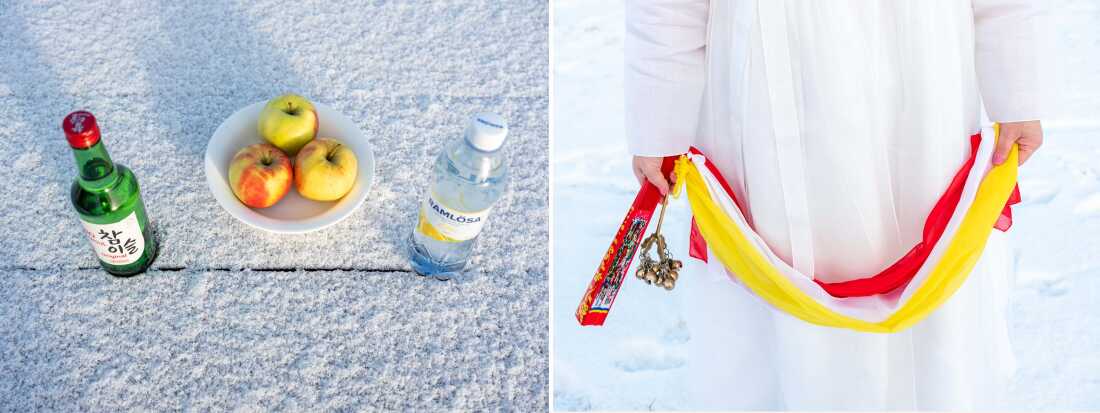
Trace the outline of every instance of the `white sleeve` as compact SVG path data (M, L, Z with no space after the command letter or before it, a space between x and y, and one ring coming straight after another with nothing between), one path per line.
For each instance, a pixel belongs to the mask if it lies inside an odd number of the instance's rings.
M1041 29L1041 8L1044 1L1038 0L972 0L975 23L975 52L977 74L984 104L991 120L999 122L1035 120L1042 118L1039 45Z
M706 33L708 5L707 0L627 0L625 14L625 64L624 85L626 133L630 154L644 156L667 156L686 152L694 142L703 93Z

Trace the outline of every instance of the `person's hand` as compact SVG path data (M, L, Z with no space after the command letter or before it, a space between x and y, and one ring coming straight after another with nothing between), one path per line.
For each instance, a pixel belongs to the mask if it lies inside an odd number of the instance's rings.
M661 172L661 168L663 163L664 157L659 157L634 156L632 164L634 174L638 180L640 185L644 185L645 181L647 180L658 188L659 192L663 195L667 195L670 188L670 183ZM671 178L671 183L675 184L675 174Z
M993 158L994 165L1001 165L1007 158L1013 143L1019 144L1019 165L1024 164L1037 149L1041 146L1043 139L1043 131L1039 120L1033 121L1011 122L1000 123L999 133L1000 137Z

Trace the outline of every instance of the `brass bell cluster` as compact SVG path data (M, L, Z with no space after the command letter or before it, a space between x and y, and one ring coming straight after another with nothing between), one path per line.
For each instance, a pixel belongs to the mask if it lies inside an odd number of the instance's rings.
M648 284L655 285L670 290L674 288L680 271L683 265L681 261L673 259L669 251L664 237L660 232L667 203L667 198L662 199L659 220L655 232L645 239L642 243L641 260L636 271L636 276ZM650 252L656 245L658 258L655 261Z

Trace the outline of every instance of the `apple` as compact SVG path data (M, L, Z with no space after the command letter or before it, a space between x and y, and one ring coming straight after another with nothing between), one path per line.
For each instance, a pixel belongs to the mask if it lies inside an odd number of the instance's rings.
M267 143L260 143L251 145L240 149L231 160L229 168L229 180L232 191L241 202L252 208L265 208L275 204L287 194L293 180L293 171L289 157L277 147Z
M264 139L285 152L290 156L294 156L301 148L316 136L318 128L318 118L315 108L309 100L301 96L293 94L287 94L270 100L260 113L257 125L259 135Z
M299 194L306 198L318 201L333 201L341 198L349 192L356 180L358 164L356 156L352 150L340 141L332 138L317 138L304 146L296 156L294 164L295 183Z

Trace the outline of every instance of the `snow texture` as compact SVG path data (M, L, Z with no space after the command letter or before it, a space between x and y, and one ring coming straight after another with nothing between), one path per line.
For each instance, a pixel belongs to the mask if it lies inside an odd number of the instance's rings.
M545 410L548 406L548 7L546 1L348 1L152 2L136 1L32 2L0 0L0 158L8 161L0 177L10 191L0 199L0 274L0 410L367 410ZM373 145L378 163L376 181L363 207L337 225L315 233L291 236L256 231L221 210L207 188L202 167L206 142L221 122L240 107L292 91L332 106L357 122ZM444 283L409 273L404 248L434 157L445 143L461 134L468 116L482 110L499 112L510 121L511 131L505 150L511 164L511 188L494 210L465 278ZM60 129L61 117L78 108L95 113L113 159L134 169L163 247L151 273L133 279L117 280L100 271L70 205L68 192L76 169Z
M579 327L573 313L637 188L623 138L622 65L622 2L611 0L559 0L554 2L554 88L555 134L553 142L553 278L554 374L553 407L558 410L648 410L707 409L691 402L691 383L724 366L690 366L684 353L693 329L706 327L688 325L683 315L692 310L676 291L668 292L630 279L625 282L605 327ZM1004 408L1016 410L1100 410L1100 312L1095 311L1100 295L1100 168L1095 160L1100 156L1100 17L1100 5L1091 0L1060 0L1050 2L1051 29L1046 38L1045 74L1051 117L1044 120L1047 137L1043 148L1021 169L1022 204L1015 208L1015 225L1011 231L1017 275L1010 315L1011 335L1019 366ZM687 202L682 199L673 202L664 227L674 255L687 259ZM680 284L692 282L688 276Z

